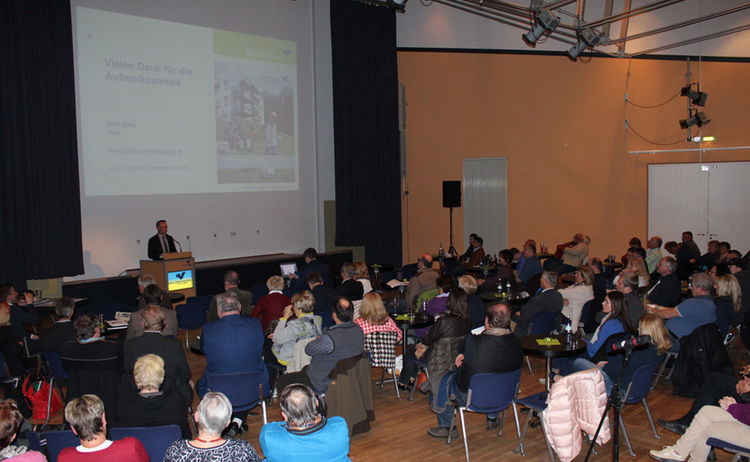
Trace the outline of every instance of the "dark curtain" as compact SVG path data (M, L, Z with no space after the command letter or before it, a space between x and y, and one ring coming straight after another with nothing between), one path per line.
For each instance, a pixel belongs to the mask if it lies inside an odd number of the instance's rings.
M336 194L336 244L342 246L365 245L367 262L400 265L402 257L400 191L400 163L398 121L398 91L395 12L391 9L365 4L351 0L331 0L331 17Z
M70 4L65 1L18 0L0 0L0 96L0 206L2 210L0 229L0 282L8 281L25 288L25 279L49 278L83 273L75 107L73 52Z

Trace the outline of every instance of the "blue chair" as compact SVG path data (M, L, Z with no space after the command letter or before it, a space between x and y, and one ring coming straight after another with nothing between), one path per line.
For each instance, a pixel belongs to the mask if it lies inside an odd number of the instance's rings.
M207 376L207 387L209 391L220 392L224 394L232 404L233 412L238 412L252 409L259 404L262 406L263 424L267 424L267 416L266 403L263 398L262 381L262 372L258 371L246 372L219 374L212 374Z
M189 340L189 330L202 328L202 327L205 322L209 307L209 303L204 303L194 302L181 305L175 307L178 324L178 330L184 330L185 332L186 347L190 349Z
M515 425L520 445L521 435L518 420L518 414L515 401L517 397L521 374L521 369L503 373L479 373L472 376L470 381L466 405L457 407L461 422L466 461L470 461L467 438L464 411L484 413L504 412L497 436L501 436L505 417L505 411L509 406L513 406ZM450 428L454 426L456 409L454 405ZM450 434L446 443L450 444L451 440Z
M708 446L717 447L726 450L726 451L736 453L732 461L742 460L747 461L750 457L750 446L741 446L731 443L725 441L717 438L708 438L706 442Z
M578 330L580 330L581 336L585 335L584 327L585 323L594 304L594 300L593 299L584 303L578 325Z
M253 297L253 303L257 303L262 297L268 294L268 289L264 281L257 283L253 283L250 287L250 291Z
M529 335L547 335L551 333L554 328L559 312L540 312L532 316L531 323L529 330ZM530 362L529 356L525 354L525 358L530 374L534 375L533 369Z
M546 432L541 415L542 413L547 407L546 403L548 395L548 391L544 391L516 400L517 403L524 406L529 409L527 420L520 438L519 447L513 452L519 452L523 455L525 455L523 444L532 416L536 414L539 419L541 427L551 460L554 462L556 459L553 451L546 436Z
M188 297L186 300L186 304L205 304L209 306L214 296L215 295L200 295L202 296L198 296Z
M645 412L652 429L655 439L661 439L656 429L646 400L646 396L650 390L651 380L660 362L658 361L653 363L641 366L635 370L632 377L622 402L622 408L627 404L633 404L642 403L645 409ZM620 415L620 425L627 444L630 455L634 457L636 456L633 450L622 415Z
M60 452L66 448L79 446L80 441L71 430L60 431L34 432L29 431L26 435L29 442L30 449L36 450L45 454L44 447L47 447L46 452L49 462L56 462Z
M167 449L173 442L181 439L181 430L179 426L173 424L169 425L152 427L123 427L110 429L110 433L112 440L118 440L127 437L133 437L140 441L146 449L151 461L159 461L163 460Z
M69 378L68 373L64 370L59 353L47 351L48 352L43 352L43 356L54 379L59 381L61 379L65 380Z

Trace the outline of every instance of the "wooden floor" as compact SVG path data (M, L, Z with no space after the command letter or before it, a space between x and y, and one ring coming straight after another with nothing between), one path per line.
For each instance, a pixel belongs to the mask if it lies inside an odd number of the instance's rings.
M459 438L448 445L444 441L432 438L426 434L426 429L437 425L435 414L430 411L427 396L416 391L413 403L408 400L408 396L402 394L402 399L397 401L393 384L382 389L374 387L376 419L370 432L352 437L349 457L355 462L383 461L385 457L401 461L459 461L464 459L463 439ZM477 461L511 460L522 461L545 461L549 459L540 428L530 428L525 440L525 457L512 451L519 445L514 426L512 412L507 412L503 436L498 437L496 432L485 430L485 415L467 413L467 432L471 459ZM654 438L642 405L626 405L623 415L636 455L635 459L628 454L624 438L620 437L620 460L653 460L648 455L648 450L673 444L679 436L656 425L661 439ZM672 396L670 382L661 380L655 389L646 396L654 418L674 419L684 414L693 400ZM523 397L543 390L544 385L538 381L543 375L544 364L542 358L532 358L535 375L530 375L528 369L524 367L519 396ZM261 453L258 438L262 424L260 414L248 417L249 430L241 437L249 442ZM203 356L188 352L187 356L192 372L193 381L197 381L205 367L205 360ZM612 441L601 447L597 447L598 455L593 454L590 460L599 461L612 461ZM736 366L750 361L740 344L729 352ZM278 400L272 400L268 407L269 421L282 420L279 410ZM733 457L729 453L717 450L718 461L729 461ZM522 430L527 415L519 405L519 419ZM380 370L373 369L373 379L380 379ZM586 445L576 460L584 461ZM194 409L198 402L197 397L194 402Z

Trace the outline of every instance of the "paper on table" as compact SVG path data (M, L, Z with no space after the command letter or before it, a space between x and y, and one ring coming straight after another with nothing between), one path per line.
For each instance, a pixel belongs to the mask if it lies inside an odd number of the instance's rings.
M536 339L537 343L542 346L552 346L561 345L560 341L558 339L549 337L544 337L546 338Z
M395 288L401 286L408 285L408 281L401 281L397 279L392 279L385 284L391 288Z

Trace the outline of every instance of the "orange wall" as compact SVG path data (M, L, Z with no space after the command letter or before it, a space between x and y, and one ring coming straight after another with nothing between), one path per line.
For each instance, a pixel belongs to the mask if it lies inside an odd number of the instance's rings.
M587 63L573 63L561 56L551 56L421 52L399 52L399 81L406 86L407 110L408 196L402 199L405 262L414 261L420 253L436 251L441 241L447 249L449 234L449 210L442 208L442 180L462 180L462 158L506 157L508 161L509 246L520 247L527 237L551 246L569 240L578 231L592 237L591 255L623 254L630 236L647 237L647 165L651 163L686 163L699 161L699 152L632 155L627 151L648 149L695 148L698 144L684 142L668 147L648 144L625 128L625 118L642 136L663 143L684 139L688 131L679 129L678 120L686 117L686 98L678 96L666 105L655 109L640 109L625 103L625 92L634 103L651 106L665 101L685 84L686 61L628 60L596 58ZM716 136L718 141L704 147L749 146L750 96L746 86L750 80L750 63L702 63L702 88L709 96L704 110L711 120L703 134ZM750 151L705 152L703 162L750 160ZM454 245L463 252L463 209L454 209ZM698 81L699 65L691 62L693 81ZM662 236L677 241L680 236Z

